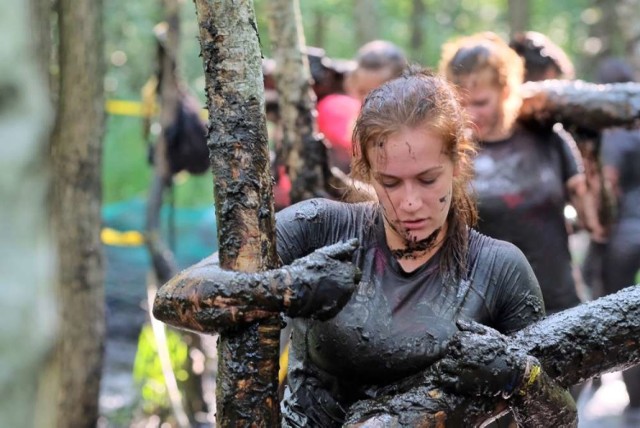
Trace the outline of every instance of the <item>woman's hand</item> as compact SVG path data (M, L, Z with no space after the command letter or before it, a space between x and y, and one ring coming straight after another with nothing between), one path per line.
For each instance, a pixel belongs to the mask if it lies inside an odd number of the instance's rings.
M353 251L359 246L356 239L350 241L336 244L318 249L306 257L299 259L283 269L288 270L295 279L291 288L294 292L286 314L292 317L309 317L324 320L331 318L346 304L361 276L359 269L351 263Z
M513 393L518 391L529 382L532 368L540 366L534 358L529 356L520 348L512 344L508 338L494 329L472 321L461 321L457 323L460 330L453 337L449 343L445 355L436 365L440 377L439 381L443 387L464 395L500 395L504 398L510 397Z

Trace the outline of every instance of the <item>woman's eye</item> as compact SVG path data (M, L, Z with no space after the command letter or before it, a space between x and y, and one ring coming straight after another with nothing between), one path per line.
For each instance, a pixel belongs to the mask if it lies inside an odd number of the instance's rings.
M423 184L426 185L430 185L435 183L436 182L436 178L429 178L427 179L422 179L418 180Z
M391 188L396 187L399 183L399 181L395 180L383 180L380 182L383 187L387 188Z

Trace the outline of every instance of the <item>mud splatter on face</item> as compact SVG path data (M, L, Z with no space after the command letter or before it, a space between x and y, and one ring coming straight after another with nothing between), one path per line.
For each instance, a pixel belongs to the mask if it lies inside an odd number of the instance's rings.
M407 147L409 154L412 160L417 160L416 157L416 156L409 141L405 141L405 143Z
M451 190L449 190L446 195L442 196L439 200L440 205L441 204L440 210L441 212L445 210L447 208L447 204L450 199L451 195Z

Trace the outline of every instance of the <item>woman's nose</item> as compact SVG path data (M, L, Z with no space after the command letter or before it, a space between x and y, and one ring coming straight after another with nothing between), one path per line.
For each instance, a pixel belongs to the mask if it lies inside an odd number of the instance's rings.
M417 194L409 189L408 189L405 194L403 198L402 207L403 210L410 212L416 211L420 208L421 204L421 200Z

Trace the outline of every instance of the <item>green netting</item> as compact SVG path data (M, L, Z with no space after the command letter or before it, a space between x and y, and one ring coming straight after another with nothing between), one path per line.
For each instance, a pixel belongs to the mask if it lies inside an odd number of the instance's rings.
M146 288L147 276L151 268L149 255L144 244L131 246L103 244L106 270L105 287L109 319L109 326L124 334L136 335L139 324L143 321L145 314L141 309L146 301ZM217 240L214 207L175 208L173 216L175 220L175 246L173 250L179 268L182 269L199 261L217 250ZM137 198L103 206L102 212L103 227L113 229L118 232L144 232L146 200ZM169 244L169 229L170 207L166 206L161 209L161 230L166 243Z

